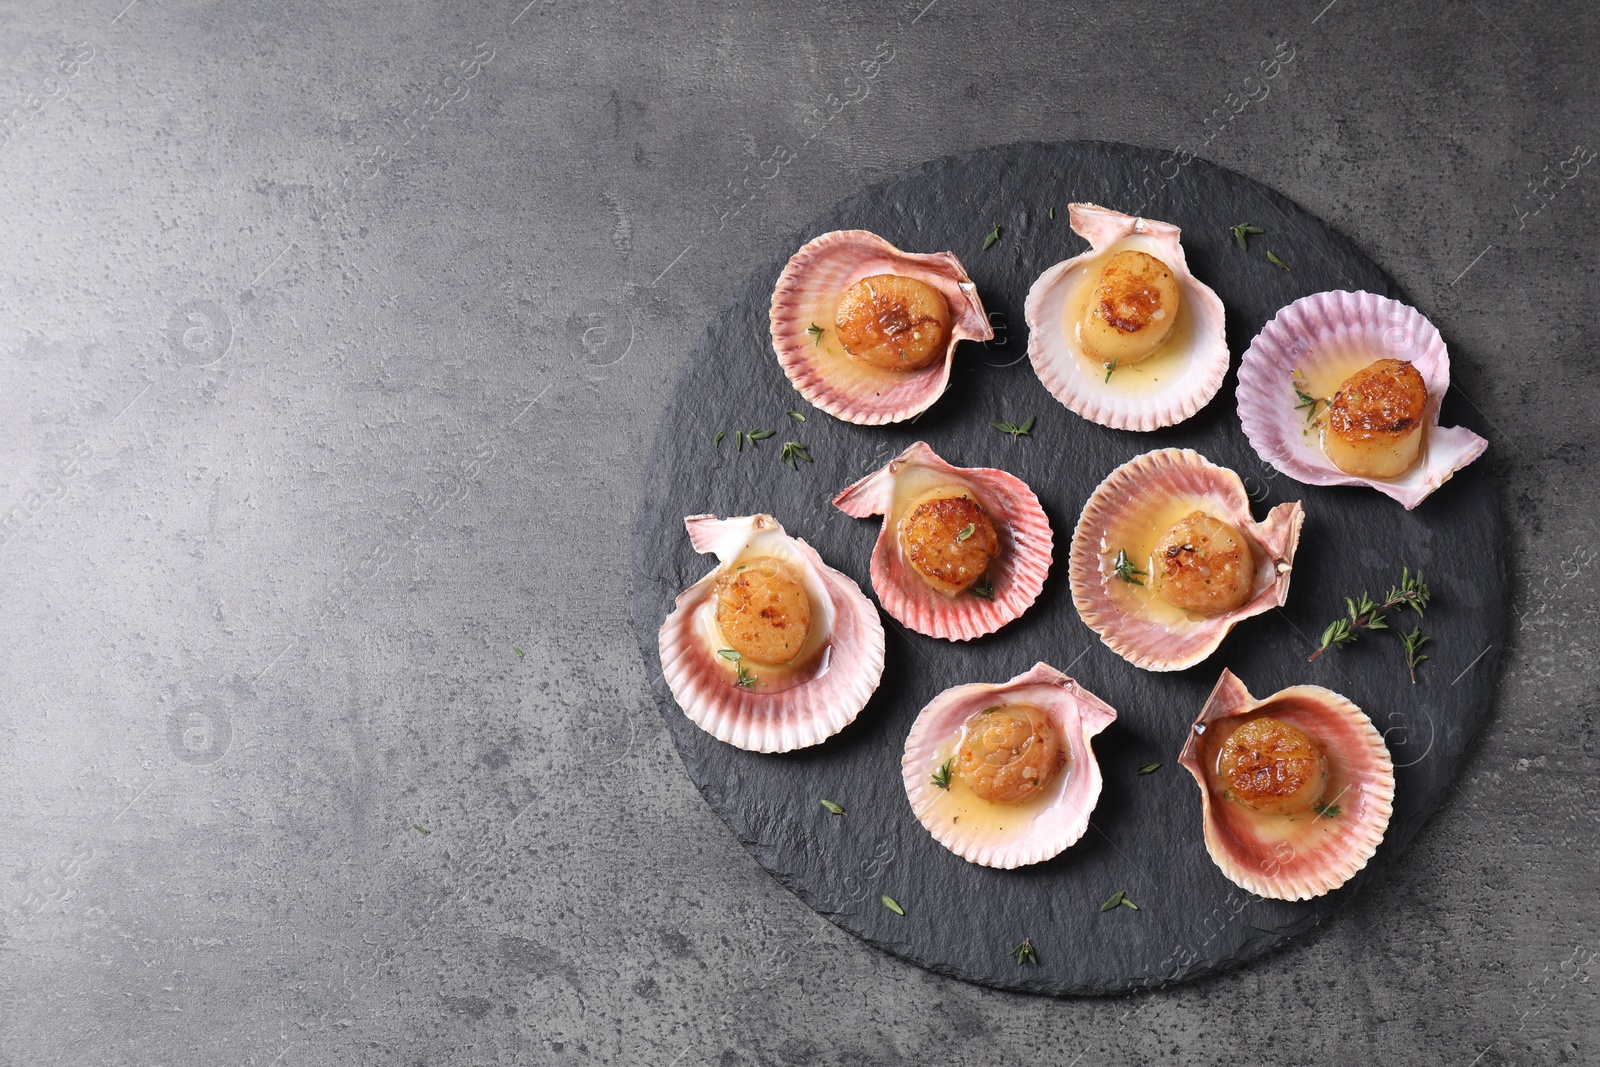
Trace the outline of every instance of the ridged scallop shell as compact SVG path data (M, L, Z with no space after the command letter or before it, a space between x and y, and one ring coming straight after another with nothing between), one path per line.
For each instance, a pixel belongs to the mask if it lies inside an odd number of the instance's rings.
M1412 508L1485 451L1488 442L1467 428L1438 426L1440 403L1450 384L1449 354L1439 331L1419 311L1400 302L1369 292L1328 291L1303 297L1279 311L1252 342L1242 358L1237 387L1238 412L1247 437L1262 459L1287 476L1312 485L1366 485ZM1389 358L1410 361L1422 376L1428 390L1423 454L1408 472L1396 479L1373 479L1347 474L1336 467L1323 452L1316 428L1308 425L1305 410L1297 410L1296 372L1312 380L1323 365L1347 359L1350 351L1371 352L1370 360Z
M1303 685L1286 688L1262 700L1254 699L1240 679L1225 669L1192 728L1179 760L1200 785L1205 843L1211 856L1228 880L1259 896L1285 900L1300 900L1320 896L1343 885L1367 864L1381 843L1392 813L1395 783L1392 760L1377 729L1362 710L1342 695L1319 686ZM1262 817L1212 794L1215 786L1208 782L1204 764L1216 757L1206 746L1206 727L1222 719L1264 712L1300 728L1322 746L1330 765L1330 787L1339 784L1325 800L1328 810L1295 817L1300 824L1287 836L1282 836L1285 816ZM1252 824L1254 819L1272 820L1275 833L1263 837Z
M828 232L806 243L790 259L779 278L771 302L771 339L784 373L806 401L841 420L862 425L881 425L911 418L930 407L946 390L956 345L960 340L988 340L995 336L975 287L954 253L907 254L870 230L848 230ZM951 336L944 358L914 372L883 371L851 358L830 345L836 306L843 292L860 279L881 273L914 277L940 290L951 308ZM825 329L821 343L807 331L814 323Z
M1213 398L1226 376L1230 358L1224 332L1224 307L1217 294L1189 273L1177 226L1124 214L1091 204L1070 204L1069 219L1072 229L1092 244L1089 251L1049 267L1033 284L1025 301L1029 357L1041 382L1065 406L1090 421L1116 429L1147 431L1179 423L1195 414ZM1189 348L1158 389L1138 379L1138 365L1114 372L1109 382L1102 363L1092 360L1078 347L1076 322L1067 321L1069 298L1078 284L1096 284L1086 274L1106 250L1121 242L1126 249L1146 252L1172 267L1182 286L1182 305L1190 319Z
M852 579L827 565L806 541L789 536L770 514L720 520L711 514L686 517L685 524L696 552L716 554L720 565L678 596L658 635L663 675L677 702L691 720L712 735L739 748L760 752L785 752L821 743L854 720L877 687L884 665L884 632L875 608ZM746 553L781 555L801 569L812 600L813 628L821 621L829 628L819 668L810 678L789 688L768 691L742 688L733 681L734 667L716 654L721 646L715 622L715 581Z
M835 495L833 502L838 509L856 518L884 515L882 526L873 552L870 569L872 585L885 611L909 628L932 637L963 642L995 631L1020 616L1039 597L1052 561L1053 532L1037 497L1021 479L999 469L955 467L941 458L926 443L919 440L882 468ZM964 485L990 514L1000 540L1000 553L989 568L992 600L964 592L948 598L929 586L909 565L900 549L897 528L901 516L896 505L896 485L903 476L916 471L930 472L932 483Z
M1143 453L1112 471L1091 494L1076 526L1070 551L1069 577L1074 603L1082 619L1108 647L1134 665L1154 672L1189 668L1211 655L1236 623L1284 604L1305 511L1299 501L1275 506L1262 524L1253 520L1247 494L1237 474L1188 449L1169 448ZM1252 597L1237 609L1212 617L1200 617L1163 604L1149 587L1131 587L1115 576L1113 556L1135 538L1131 531L1151 530L1162 514L1199 509L1236 527L1256 544L1257 575ZM1135 588L1149 589L1148 597L1135 594Z
M1090 742L1118 716L1113 708L1052 666L1042 663L1002 684L966 684L943 691L921 710L908 736L902 762L903 779L909 802L917 818L939 843L962 858L982 866L1010 869L1051 859L1079 840L1085 832L1102 786L1102 776ZM937 819L938 802L945 793L931 781L943 755L970 714L1001 703L1028 703L1044 709L1060 732L1069 752L1067 764L1037 803L1030 801L1028 816L1003 832Z

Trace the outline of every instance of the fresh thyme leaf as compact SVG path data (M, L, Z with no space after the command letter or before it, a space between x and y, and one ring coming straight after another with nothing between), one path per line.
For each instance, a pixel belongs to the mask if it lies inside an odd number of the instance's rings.
M520 659L524 658L524 652L518 646L513 646L513 650L518 657Z
M718 431L714 438L714 447L720 447L721 442L725 436L725 431Z
M903 916L906 914L902 906L893 898L884 894L881 898L883 905L889 910L899 916Z
M1123 906L1135 911L1139 910L1139 906L1125 896L1119 903Z
M776 435L776 431L771 429L760 429L753 431L746 431L746 435L752 442L761 441Z
M932 783L941 790L948 790L950 783L954 758L952 757L943 762L931 777Z
M724 658L736 663L740 661L742 657L738 651L733 649L722 649L718 651L718 655Z
M786 413L794 420L802 423L806 421L806 416L800 412L791 410Z
M968 591L979 598L987 600L992 600L994 595L994 589L987 575L985 575L969 587Z
M742 451L744 444L744 435L743 431L736 431L736 441L737 451L743 452Z
M1025 435L1031 434L1036 421L1036 416L1031 415L1021 426L1018 432Z
M1242 250L1248 251L1247 236L1264 233L1263 229L1248 223L1242 223L1230 227L1230 231Z
M432 834L430 830L418 824L413 824L413 829L424 835Z
M1142 766L1136 771L1137 774L1144 775L1152 773L1161 767L1161 762L1153 762Z
M1416 627L1409 633L1401 633L1401 638L1405 652L1406 661L1412 684L1416 684L1416 668L1430 657L1420 652L1421 647L1431 639L1427 635L1421 634L1420 627Z
M1288 264L1285 262L1272 251L1268 250L1266 254L1269 261L1275 266L1287 272L1291 270Z
M1343 811L1338 804L1327 804L1320 800L1312 804L1312 808L1319 816L1332 818L1340 815Z
M997 431L1011 435L1014 444L1019 436L1030 435L1036 421L1036 416L1031 416L1020 426L1007 421L991 421L988 425Z
M784 444L779 458L797 471L797 460L802 460L808 462L814 462L805 447L799 441L789 441Z
M1000 239L1001 233L1000 225L996 222L991 230L986 237L982 246L982 250L986 251Z
M1147 572L1137 568L1127 556L1125 550L1119 549L1114 566L1115 576L1126 583L1141 586L1146 584L1136 576L1147 576Z
M1018 965L1038 963L1037 955L1030 938L1025 938L1022 942L1007 953L1015 959Z
M836 815L841 815L845 814L845 809L834 801L827 799L821 799L819 804L830 813Z
M1125 900L1125 891L1119 889L1099 908L1101 913L1114 909Z
M1312 423L1316 417L1318 405L1326 402L1320 398L1313 397L1295 386L1294 391L1301 402L1295 405L1295 410L1306 409L1306 424Z
M1104 382L1108 384L1117 367L1119 360L1115 357L1113 360L1102 364L1106 371Z
M1048 209L1048 216L1052 221L1055 217L1055 207L1053 206Z
M812 336L814 346L819 345L824 332L824 330L813 322L807 329L807 333Z
M969 523L957 533L957 540L963 542L972 537L975 532L975 523Z

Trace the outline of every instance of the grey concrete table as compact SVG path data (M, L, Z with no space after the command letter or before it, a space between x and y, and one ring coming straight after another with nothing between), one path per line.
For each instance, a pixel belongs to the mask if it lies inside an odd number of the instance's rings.
M588 5L519 0L482 5L30 1L0 11L0 634L0 803L0 1062L19 1065L1181 1063L1407 1062L1449 1064L1596 1062L1596 596L1597 100L1594 5L1253 3L1221 11L999 3ZM1001 994L932 976L857 943L778 888L703 804L666 741L629 628L628 529L646 442L684 355L738 282L789 234L838 198L928 157L1023 138L1096 138L1184 148L1276 187L1347 234L1391 272L1452 343L1457 386L1494 428L1490 452L1512 528L1512 626L1494 714L1453 795L1389 877L1326 927L1262 962L1195 986L1118 1001L1054 1001ZM1270 83L1256 76L1286 46L1293 57Z

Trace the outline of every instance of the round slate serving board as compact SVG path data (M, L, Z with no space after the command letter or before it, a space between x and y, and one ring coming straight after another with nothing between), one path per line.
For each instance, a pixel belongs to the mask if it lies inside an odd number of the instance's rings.
M841 203L777 251L713 323L685 366L649 457L634 542L636 628L666 723L692 779L758 862L814 909L856 936L922 967L992 987L1047 994L1111 994L1204 976L1258 956L1325 919L1399 856L1439 801L1485 715L1503 632L1504 546L1496 492L1484 461L1464 470L1412 513L1370 489L1304 487L1259 461L1240 430L1234 400L1238 355L1277 309L1310 292L1344 288L1401 296L1386 275L1331 229L1267 187L1221 167L1122 144L1016 144L934 161ZM879 522L852 520L830 506L832 495L920 438L955 465L999 467L1024 478L1041 498L1056 533L1055 563L1040 600L1020 620L988 638L957 645L908 632L886 615L886 667L879 690L854 724L818 748L781 756L751 754L719 742L686 720L661 678L656 634L676 595L715 565L689 548L684 515L770 513L871 594L868 565ZM1065 577L1070 536L1087 495L1111 469L1139 453L1164 446L1190 447L1243 476L1259 519L1275 503L1300 498L1308 513L1286 609L1243 622L1205 663L1181 673L1144 673L1115 656L1076 616ZM1224 666L1234 670L1259 697L1296 683L1320 683L1355 700L1384 734L1398 769L1394 816L1375 860L1340 891L1295 904L1256 898L1225 880L1203 845L1197 786L1176 762L1186 731ZM1071 414L1042 388L1028 363L1022 306L1030 284L1047 266L1087 248L1066 223L1070 201L1089 201L1181 225L1190 269L1224 299L1233 369L1216 398L1188 423L1149 434L1110 430ZM903 742L919 709L947 686L1005 680L1042 660L1068 672L1121 713L1094 745L1106 782L1086 837L1052 861L1009 873L968 864L938 846L910 813L899 770ZM999 331L993 343L961 345L948 393L915 423L872 429L839 422L805 404L782 375L768 338L769 294L786 259L806 238L840 228L869 228L910 252L955 251L969 271ZM1423 626L1433 639L1416 685L1409 684L1397 636L1378 633L1308 664L1320 630L1343 610L1343 597L1396 584L1403 564L1424 571L1436 595ZM793 471L778 460L784 440L801 440L816 460ZM987 424L1038 417L1032 435L1016 442ZM1247 221L1266 229L1244 253L1233 243L1228 226ZM778 435L735 451L735 430L774 428ZM1446 397L1443 423L1475 425L1461 403ZM1007 952L1027 937L1039 963L1021 966ZM1099 911L1118 889L1140 906ZM818 804L825 796L848 811L835 817ZM905 907L900 917L879 902L886 893ZM1002 237L985 252L984 237L997 222ZM1273 267L1269 248L1293 269Z

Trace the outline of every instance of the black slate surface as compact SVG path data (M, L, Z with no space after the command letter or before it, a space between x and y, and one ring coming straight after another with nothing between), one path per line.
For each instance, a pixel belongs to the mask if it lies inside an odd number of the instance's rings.
M1066 204L1082 199L1180 224L1191 270L1224 299L1233 361L1274 311L1302 295L1330 288L1361 288L1402 298L1386 275L1331 229L1280 195L1230 170L1129 145L1073 142L1015 144L935 161L842 203L779 249L711 326L684 369L650 457L634 539L636 629L667 725L693 781L760 863L819 913L870 943L936 972L1001 988L1048 994L1110 994L1195 978L1242 963L1317 925L1397 859L1436 805L1485 715L1504 626L1505 571L1501 518L1486 461L1465 470L1412 513L1370 490L1302 486L1259 461L1237 425L1232 372L1216 399L1187 424L1148 434L1103 429L1067 411L1040 386L1027 360L1022 306L1029 284L1047 266L1087 247L1067 226ZM676 594L713 565L688 547L683 515L770 512L866 589L876 521L853 521L830 507L831 495L919 438L958 465L1002 467L1024 478L1040 497L1056 531L1056 562L1039 602L1020 620L993 636L961 646L908 633L885 615L888 644L883 684L855 724L822 746L789 756L756 756L717 742L685 719L660 677L655 635ZM1113 655L1076 616L1065 581L1067 543L1085 497L1107 472L1136 454L1162 446L1192 447L1243 476L1259 517L1282 500L1303 499L1308 514L1287 608L1241 624L1208 661L1183 673L1146 674ZM1315 902L1259 900L1223 879L1202 845L1197 787L1175 761L1189 723L1225 665L1260 695L1303 681L1330 686L1359 703L1384 733L1397 764L1396 812L1376 859L1347 886ZM1119 720L1094 743L1106 781L1087 836L1054 861L1010 873L970 865L940 848L912 817L899 778L900 747L919 708L950 684L1007 679L1041 659L1065 670L1120 710ZM805 405L783 377L767 341L767 298L786 257L811 235L845 227L870 228L910 251L955 250L977 284L1000 332L988 346L963 345L948 394L915 424L873 429L841 423ZM1424 627L1434 640L1416 686L1408 684L1397 638L1380 634L1309 665L1305 658L1347 594L1388 589L1404 564L1425 571L1436 595ZM793 472L777 459L782 440L803 440L816 462ZM1039 417L1033 435L1015 444L986 423ZM1267 230L1244 254L1227 227L1248 220ZM735 452L734 430L776 428L777 437ZM1006 952L1025 937L1038 949L1038 966L1019 966ZM1481 429L1464 406L1447 397L1443 421ZM1100 913L1099 904L1120 888L1141 907ZM984 235L998 222L1002 240L981 252ZM905 906L904 918L880 905L886 893ZM821 796L845 806L843 818L822 810ZM1293 268L1285 273L1266 260L1269 247ZM1137 777L1134 769L1155 760L1161 770Z

